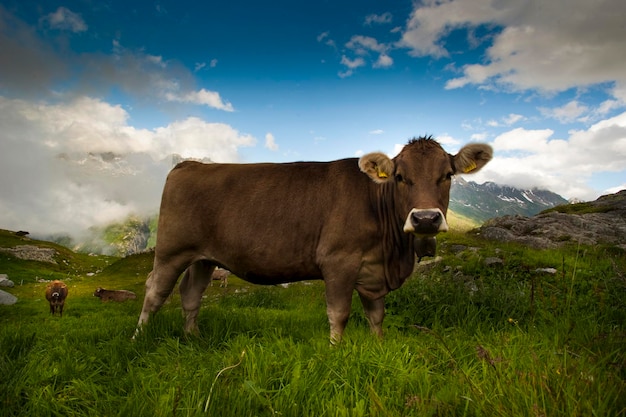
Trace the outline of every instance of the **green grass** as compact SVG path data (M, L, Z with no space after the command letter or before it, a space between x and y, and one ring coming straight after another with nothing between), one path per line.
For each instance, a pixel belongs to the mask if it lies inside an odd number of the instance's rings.
M595 202L580 202L582 203L569 204L561 205L544 210L539 214L545 214L553 212L563 213L568 214L580 214L601 213L605 213L616 210L615 207L608 204L598 204ZM605 197L606 202L610 197Z
M381 341L371 336L356 295L344 342L330 348L322 282L300 283L285 287L256 287L233 277L228 288L209 287L199 318L200 337L184 337L179 295L174 295L134 342L131 338L141 306L145 277L151 266L151 254L137 255L122 259L104 258L98 266L93 259L67 253L75 265L59 272L52 266L0 257L0 271L13 264L11 279L25 283L8 290L21 299L14 306L0 306L0 416L431 416L626 416L626 258L619 249L610 247L572 247L551 251L537 251L514 245L496 245L464 235L451 234L440 240L441 263L428 267L386 298L385 338ZM19 265L71 279L70 293L63 318L49 316L42 284L22 274ZM102 303L91 295L96 287L134 289L140 299L123 303ZM498 255L505 263L498 268L485 268L484 258ZM450 248L457 243L475 247L455 255ZM554 275L534 271L547 266L558 269ZM94 266L102 271L92 276L85 275Z

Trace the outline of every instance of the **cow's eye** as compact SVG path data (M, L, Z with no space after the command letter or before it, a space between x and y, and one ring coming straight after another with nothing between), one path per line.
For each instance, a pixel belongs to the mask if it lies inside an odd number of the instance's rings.
M403 182L404 179L402 175L400 174L396 174L395 177L396 181L399 182Z

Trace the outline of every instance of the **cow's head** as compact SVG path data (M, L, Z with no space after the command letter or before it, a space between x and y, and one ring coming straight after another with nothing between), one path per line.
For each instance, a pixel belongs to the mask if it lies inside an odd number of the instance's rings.
M388 184L394 188L393 198L396 214L402 219L404 232L411 233L420 238L429 238L449 229L446 219L452 176L459 173L475 173L488 163L493 155L490 145L474 143L466 145L455 155L450 155L434 140L430 138L412 139L393 160L382 153L371 153L359 158L359 168L377 183Z

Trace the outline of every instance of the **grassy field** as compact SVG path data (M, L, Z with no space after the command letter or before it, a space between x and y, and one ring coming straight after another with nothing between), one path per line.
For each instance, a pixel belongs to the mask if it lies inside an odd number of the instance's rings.
M371 336L356 296L344 341L337 348L329 345L322 282L300 283L285 287L255 287L233 277L228 288L209 287L199 319L200 337L184 337L179 296L175 294L135 342L130 340L141 308L144 278L151 267L151 254L136 255L122 259L76 254L58 246L57 264L18 260L0 251L0 273L7 273L17 286L6 290L20 298L16 305L0 307L0 416L537 416L626 416L626 259L622 250L606 247L573 247L552 251L536 251L518 246L489 243L451 232L439 245L443 261L426 267L386 299L385 339L380 341ZM42 280L63 279L70 289L63 318L49 316ZM139 299L123 303L102 303L92 295L96 287L135 290ZM51 245L33 241L22 241L7 232L0 232L0 248L18 244ZM484 260L497 255L504 263L486 268ZM556 268L556 274L538 272L537 268ZM459 253L459 245L469 246Z

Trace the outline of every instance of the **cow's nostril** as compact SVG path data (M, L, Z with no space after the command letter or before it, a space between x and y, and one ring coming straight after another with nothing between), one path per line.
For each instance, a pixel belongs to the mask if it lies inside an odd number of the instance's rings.
M416 233L436 233L441 225L443 221L442 213L438 210L420 210L414 211L411 215L411 222L414 228Z

